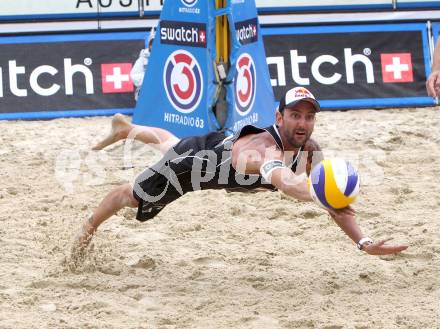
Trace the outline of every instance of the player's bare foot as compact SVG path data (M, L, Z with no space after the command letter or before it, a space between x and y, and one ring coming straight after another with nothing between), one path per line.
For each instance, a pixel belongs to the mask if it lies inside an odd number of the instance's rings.
M106 147L118 141L126 138L129 132L130 128L130 124L123 115L118 113L113 116L112 121L112 125L110 133L101 141L91 148L94 150L101 150Z

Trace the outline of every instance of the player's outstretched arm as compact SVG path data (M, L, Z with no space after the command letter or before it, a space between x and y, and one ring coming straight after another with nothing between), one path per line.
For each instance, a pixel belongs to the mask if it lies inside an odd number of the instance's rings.
M289 196L301 201L312 201L307 183L307 177L304 175L297 175L293 173L291 169L286 167L282 165L281 161L273 160L275 162L269 161L262 165L261 170L263 177L279 190ZM269 169L275 165L279 164L279 167ZM268 174L268 167L270 172Z
M284 193L301 201L312 201L309 190L305 174L309 175L312 168L317 164L323 160L323 153L318 143L312 139L309 139L305 145L295 172L293 172L288 168L283 168L277 172L274 171L270 178L272 184ZM264 175L264 167L259 171Z
M282 192L292 197L301 201L312 201L307 184L307 179L305 175L297 175L289 168L284 165L284 155L283 151L279 149L272 138L269 133L263 133L254 136L250 135L238 140L234 145L232 155L232 165L237 172L248 174L260 174L269 183ZM311 151L309 155L314 155Z
M357 223L355 217L355 213L354 208L348 207L339 210L335 210L329 209L329 213L336 223L347 235L356 244L364 238L360 228ZM409 247L406 245L387 245L386 242L388 240L382 240L378 242L373 242L365 241L362 245L362 250L366 252L371 255L382 255L393 254L401 252L407 249Z

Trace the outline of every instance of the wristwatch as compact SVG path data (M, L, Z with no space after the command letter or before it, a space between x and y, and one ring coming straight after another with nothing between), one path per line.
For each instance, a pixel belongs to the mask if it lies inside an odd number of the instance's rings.
M363 250L364 246L365 243L367 242L372 245L373 241L372 239L368 237L363 237L365 238L361 238L357 243L357 247L359 250Z

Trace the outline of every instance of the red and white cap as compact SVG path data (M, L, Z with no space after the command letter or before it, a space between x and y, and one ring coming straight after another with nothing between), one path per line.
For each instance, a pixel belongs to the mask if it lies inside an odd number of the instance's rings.
M286 108L291 108L301 101L306 101L310 103L314 106L316 112L320 112L320 107L319 103L315 98L313 94L307 89L303 87L294 87L286 92L284 96L281 98L280 103L278 109L280 111Z

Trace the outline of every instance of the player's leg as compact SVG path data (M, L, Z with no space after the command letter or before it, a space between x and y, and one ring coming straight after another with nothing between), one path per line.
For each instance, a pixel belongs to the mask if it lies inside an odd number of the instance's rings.
M72 266L75 266L77 261L80 260L86 247L87 247L93 235L101 224L124 207L131 207L133 208L138 206L138 202L133 195L133 187L129 184L124 184L114 189L109 193L105 197L94 211L92 215L87 219L83 221L80 231L75 239L71 252L71 258Z
M187 167L170 167L169 163L171 159L168 157L173 157L175 153L169 151L159 162L148 168L136 178L134 188L129 184L122 185L114 189L109 193L105 197L100 203L89 218L83 221L80 231L74 242L72 247L70 261L68 264L71 268L75 268L81 261L84 255L84 252L91 240L93 235L101 224L124 207L138 207L137 219L143 221L152 218L157 214L169 203L181 196L177 191L169 186L168 178L173 172L176 176L181 171L188 173Z
M121 114L116 114L112 119L112 125L110 133L101 141L92 148L94 150L100 150L120 140L123 140L129 138L137 140L150 145L158 149L163 153L167 151L180 140L170 132L162 128L142 126L132 124Z

